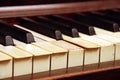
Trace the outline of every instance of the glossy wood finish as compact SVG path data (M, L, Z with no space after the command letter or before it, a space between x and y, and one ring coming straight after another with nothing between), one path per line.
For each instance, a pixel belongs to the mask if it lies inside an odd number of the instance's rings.
M52 76L43 78L35 79L33 80L115 80L115 79L119 80L120 79L119 75L120 71L120 66L115 66L117 67L112 67L99 69L86 71L80 72L71 73L67 73L62 75Z
M71 13L80 12L89 11L100 10L107 9L116 8L120 8L120 0L99 0L95 1L92 1L82 2L66 3L51 4L39 5L32 5L22 6L18 6L0 7L0 18L16 17L27 16L32 16L43 15L56 14Z

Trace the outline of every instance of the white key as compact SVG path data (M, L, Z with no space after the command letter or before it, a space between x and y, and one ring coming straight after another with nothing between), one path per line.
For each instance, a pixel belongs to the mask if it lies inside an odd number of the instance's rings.
M70 72L74 70L75 71L81 71L83 66L83 61L84 49L75 45L69 43L62 40L54 42L53 43L58 46L59 46L68 50L69 52L68 57L68 61L67 66L68 64L67 68L68 66L68 72Z
M100 46L99 45L89 41L85 39L78 37L80 38L72 38L65 35L63 35L63 38L67 41L75 44L84 48L85 48L85 52L84 61L84 70L87 70L94 69L98 68L99 58L99 53L100 47L99 49Z
M12 65L13 61L12 63L12 57L9 56L4 53L0 52L0 80L10 78L12 78Z
M66 67L67 62L67 58L68 50L57 46L52 44L52 43L47 42L35 37L35 41L37 42L31 44L33 44L34 45L42 48L52 52L54 54L51 54L51 67L52 73L51 74L57 73L55 72L57 71L58 72L62 71L64 74L66 71L67 65ZM64 69L59 71L58 70L58 69Z
M16 46L14 46L22 50L26 51L31 54L33 55L33 73L38 73L36 75L40 74L41 72L49 71L50 70L50 55L53 53L49 51L41 48L33 45L31 44L27 44L14 39L14 42ZM49 72L45 72L47 73L44 75L49 75ZM32 76L35 77L35 75Z
M116 37L120 37L120 32L113 32L102 29L95 27L94 28L96 32L96 34L101 34L99 33L105 34Z
M77 38L72 38L65 35L62 35L64 40L68 41L79 46L81 46L85 48L96 48L101 47L95 44L84 40L80 38L79 39ZM40 38L47 41L52 42L57 41L55 39L45 36L42 35L38 33L28 29L24 28L21 26L15 24L14 26L15 26L22 29L26 30L32 33L35 37ZM34 27L34 26L33 25L33 27ZM89 45L88 46L88 44L89 44Z
M97 49L101 46L98 46L98 45L85 40L80 38L75 38L69 37L65 35L62 35L64 39L65 40L69 42L77 45L81 47L83 47L87 50L85 50L86 54L91 54L92 51L93 55L95 54L96 54L95 57L97 54L97 57L99 53L99 49ZM51 40L53 41L47 40L49 37L46 39L45 38L47 37L44 38L40 36L42 35L37 34L37 36L36 36L36 32L30 30L22 27L18 25L14 25L16 26L23 29L31 32L31 34L32 32L34 36L37 37L39 36L39 38L41 38L47 41L51 42L53 42L51 43L56 42L56 43L60 41L56 41L52 40L52 37ZM98 64L98 57L92 58L92 57L90 58L94 60L90 60L92 61L87 63L87 64L91 63L89 64ZM98 67L96 66L98 65L94 66L96 68ZM88 55L91 56L92 56L92 55ZM88 61L90 61L89 59ZM59 45L59 44L58 43L58 45ZM95 56L93 56L93 57L94 57Z
M67 49L62 48L55 45L49 42L48 42L36 37L33 38L35 38L35 42L34 43L30 43L32 44L39 47L52 52L55 53L60 53L67 52Z
M13 72L14 70L13 75L15 77L19 76L32 74L32 55L26 52L16 48L17 47L11 46L4 46L0 45L0 51L1 51L10 56L14 59L14 64L13 65L14 69Z
M51 47L51 48L48 48L47 50L50 50L50 51L52 50L53 51L52 57L51 57L51 70L58 70L58 69L65 68L66 69L67 66L66 65L67 64L67 54L68 54L68 51L66 49L62 50L61 49L59 51L57 50L58 52L55 51L55 50L53 50L54 48ZM49 42L54 42L54 41L57 41L55 39L50 38L43 35L42 35L35 32L27 29L29 30L18 25L15 25L17 27L21 28L22 29L26 30L32 33L35 37L40 38L44 40L49 41ZM37 45L40 44L40 43L34 44L40 47L40 45ZM44 46L45 46L45 45L43 45L43 43L41 43L43 46L45 48ZM48 44L47 42L46 44ZM48 45L46 45L47 47ZM51 48L52 48L52 49ZM62 52L61 51L62 51ZM58 72L58 71L57 72Z
M63 39L71 43L75 44L84 48L90 49L99 48L100 46L96 44L92 43L81 38L74 38L64 35L63 34Z
M64 64L64 67L66 66L67 67L66 64L68 64L69 63L69 66L68 67L80 66L80 65L83 65L83 50L81 48L79 49L78 47L77 49L74 48L74 50L72 50L70 47L67 46L63 47L63 46L60 46L60 44L58 44L59 46L65 48L66 49L69 50L69 53L71 53L69 54L70 58L69 58L69 61ZM57 50L57 47L53 46L52 44L49 43L46 43L46 42L43 43L43 42L40 41L37 41L37 42L41 42L41 43L39 43L39 44L41 44L41 45L37 45L43 48L47 47L47 50L53 51L52 52L55 52L55 51L63 51L58 48ZM50 42L58 42L56 40L53 39L48 37L46 38L46 37L43 38L43 37L41 37L41 35L33 31L26 29L22 27L17 25L17 27L24 29L33 33L34 36L40 39L40 38ZM74 61L74 59L73 59L75 55L74 56L72 56L75 52L78 52L76 53L76 57L81 57L79 58L80 59L80 61L78 60L77 61ZM67 43L67 42L63 41L65 43L65 45L72 45L73 44ZM63 56L66 56L66 59L62 59L67 61L67 54ZM72 64L72 60L75 64ZM53 70L55 66L53 65ZM35 38L35 40L39 40ZM55 47L55 48L52 48L52 47ZM60 54L61 52L59 52ZM77 56L78 54L79 56ZM54 62L54 60L52 62ZM60 60L58 60L60 62ZM51 69L52 69L52 66ZM50 45L48 46L48 45ZM81 52L79 53L79 52ZM72 54L70 55L70 54ZM63 62L62 63L63 64ZM38 43L37 43L38 44ZM58 55L59 56L59 55ZM70 63L71 62L71 63ZM75 62L76 62L76 63ZM54 63L55 64L55 63Z
M31 32L35 37L40 38L47 41L57 41L55 39L47 37L34 31L28 29L23 27L16 24L13 26L15 26L24 30Z
M68 52L67 50L51 44L44 41L45 42L41 42L37 43L35 42L30 44L26 44L16 40L14 40L14 41L16 45L16 47L21 48L19 49L25 50L31 53L35 56L38 56L37 59L37 61L33 63L37 63L33 66L35 66L34 69L35 72L33 73L45 71L49 71L49 70L51 66L51 70L61 69L64 68L66 69L67 59L67 52ZM49 55L50 57L49 53L50 55L51 53L51 61L50 61L49 57L50 59ZM47 58L46 57L43 56L47 56L45 55L49 56ZM40 65L40 63L37 62L39 62L42 61ZM40 67L38 71L38 68L40 66L42 67ZM39 56L40 58L42 59L38 59ZM58 57L59 55L59 57L60 58L55 58ZM45 51L46 49L46 53ZM60 55L61 55L60 57L59 54ZM46 58L45 60L44 58L45 58ZM59 62L59 66L58 64ZM50 52L47 52L48 51Z
M115 47L115 58L116 62L115 60L115 65L120 65L120 49L119 51L120 47L120 34L119 36L120 32L113 32L107 31L103 29L100 29L95 27L97 35L95 36L97 37L108 41L113 43Z
M53 52L54 53L62 53L66 51L64 50L69 50L69 58L67 59L69 59L67 63L65 64L68 64L68 68L74 67L78 68L76 67L81 66L83 65L83 57L84 49L80 47L76 46L65 41L59 40L61 41L54 41L52 45L51 43L41 40L40 38L36 38L35 36L35 39L36 43L31 43L33 44L40 47ZM79 69L80 70L82 69L79 67L77 70ZM77 58L76 60L74 59ZM53 45L54 44L56 45Z
M108 41L98 38L94 36L90 36L80 33L79 34L81 37L82 38L89 41L94 43L100 46L101 46L100 51L100 66L98 67L104 67L113 66L114 62L114 48L115 50L114 44ZM99 59L98 58L98 60L99 60Z

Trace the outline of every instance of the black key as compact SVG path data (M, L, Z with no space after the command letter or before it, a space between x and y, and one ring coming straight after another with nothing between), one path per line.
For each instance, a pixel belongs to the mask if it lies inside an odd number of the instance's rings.
M0 24L0 31L3 32L4 35L4 31L5 32L14 38L21 41L26 43L30 43L34 42L34 40L33 35L29 32L21 29L14 26L9 25L6 23L1 21Z
M92 12L88 14L92 16L93 16L104 19L112 21L117 23L117 25L118 23L120 28L120 18L112 17L114 16L107 15L103 13L96 12Z
M119 12L120 12L120 8L116 8L115 10Z
M61 24L56 22L56 20L49 19L47 17L32 17L32 19L40 23L46 24L48 26L51 28L57 29L60 30L64 34L72 37L79 37L79 35L77 29L73 27L72 29L68 25ZM46 23L47 23L47 24Z
M100 11L100 12L105 14L108 15L113 16L117 18L120 18L120 13L112 10L103 10L105 11Z
M111 17L115 20L118 19L116 20L120 20L120 11L119 10L115 10L113 11L109 11L109 14L106 10L106 12L104 11L100 11L102 12L98 11L100 12L98 13L103 14L106 16Z
M120 12L120 9L118 8L114 9L110 9L115 12Z
M117 23L113 22L100 18L95 17L90 15L88 15L84 13L85 14L76 14L72 15L72 18L77 21L82 22L89 25L94 26L107 30L114 32L118 32L119 30L119 25Z
M63 39L62 36L61 32L59 30L51 29L50 27L43 24L37 22L29 18L17 18L18 24L19 25L26 28L39 33L49 37L53 38L57 40L62 40ZM46 24L47 24L47 23L46 22Z
M1 44L5 46L15 45L14 44L12 37L5 32L7 31L1 31L0 29L0 44ZM0 27L1 27L1 26L0 25Z
M51 15L53 16L48 16L46 17L52 20L56 20L54 21L62 24L63 24L72 28L76 28L78 31L88 35L95 35L95 32L93 27L91 26L90 26L80 23L74 21L65 17L56 15Z

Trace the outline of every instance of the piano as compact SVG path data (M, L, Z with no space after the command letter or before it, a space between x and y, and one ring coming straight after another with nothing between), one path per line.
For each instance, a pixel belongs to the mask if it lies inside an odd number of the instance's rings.
M4 1L0 1L0 80L119 80L120 78L119 73L120 75L120 0L62 0L58 1L48 0L36 0L32 1L26 0L6 0Z

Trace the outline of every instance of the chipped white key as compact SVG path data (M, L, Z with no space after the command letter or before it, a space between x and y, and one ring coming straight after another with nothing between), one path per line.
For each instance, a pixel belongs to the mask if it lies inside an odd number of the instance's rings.
M0 80L5 79L11 78L10 79L12 78L12 63L13 65L12 57L9 56L2 52L0 52Z

